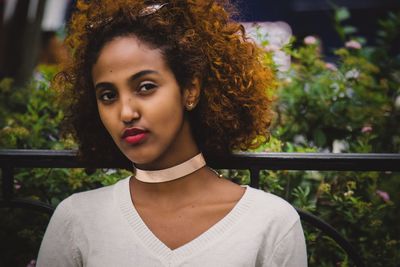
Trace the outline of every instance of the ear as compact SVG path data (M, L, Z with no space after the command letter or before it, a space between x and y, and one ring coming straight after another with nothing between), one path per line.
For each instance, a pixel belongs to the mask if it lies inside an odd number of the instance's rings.
M200 96L200 79L196 77L192 80L192 81L190 85L186 88L184 90L183 95L183 99L184 103L183 104L186 108L189 111L195 108L199 100Z

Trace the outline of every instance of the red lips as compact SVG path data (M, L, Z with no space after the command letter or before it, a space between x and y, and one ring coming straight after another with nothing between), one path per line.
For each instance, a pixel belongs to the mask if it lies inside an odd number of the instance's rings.
M134 127L133 128L129 128L124 131L122 137L123 140L130 144L138 144L142 142L148 135L148 131L145 130L140 128Z

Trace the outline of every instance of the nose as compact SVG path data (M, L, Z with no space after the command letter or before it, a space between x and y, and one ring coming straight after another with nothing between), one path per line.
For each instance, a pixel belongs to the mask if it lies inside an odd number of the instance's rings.
M136 120L140 118L138 103L135 102L132 97L125 97L127 98L123 98L122 101L121 114L120 114L122 122L127 125L130 124L131 124Z

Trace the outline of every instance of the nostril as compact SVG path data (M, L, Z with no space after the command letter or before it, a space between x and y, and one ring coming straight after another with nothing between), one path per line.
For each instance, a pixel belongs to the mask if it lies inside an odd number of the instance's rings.
M137 120L140 118L140 114L136 111L134 111L130 110L129 113L122 114L121 118L122 122L126 125L131 125Z
M140 118L138 107L136 104L132 104L131 102L131 98L126 98L124 104L121 108L120 113L120 118L122 122L126 125L130 125L131 124L136 120Z
M126 125L132 125L135 119L133 117L131 120L127 121L128 120L123 120L123 123Z

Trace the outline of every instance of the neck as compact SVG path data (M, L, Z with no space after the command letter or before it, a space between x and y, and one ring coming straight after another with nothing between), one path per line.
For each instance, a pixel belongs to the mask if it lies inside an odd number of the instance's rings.
M148 206L156 205L167 206L173 206L188 202L188 200L204 195L212 180L218 177L207 167L203 167L195 172L180 179L163 183L144 183L135 179L131 179L131 190L132 198L136 204Z
M183 178L195 172L206 165L206 163L201 152L195 156L176 165L168 168L157 170L145 170L135 165L135 178L141 182L150 183L161 183L168 182Z
M188 123L183 123L181 132L173 141L158 157L153 160L149 162L143 163L134 163L134 165L140 169L145 170L157 170L166 169L177 165L188 160L196 155L200 153L200 151L191 133L190 127Z

